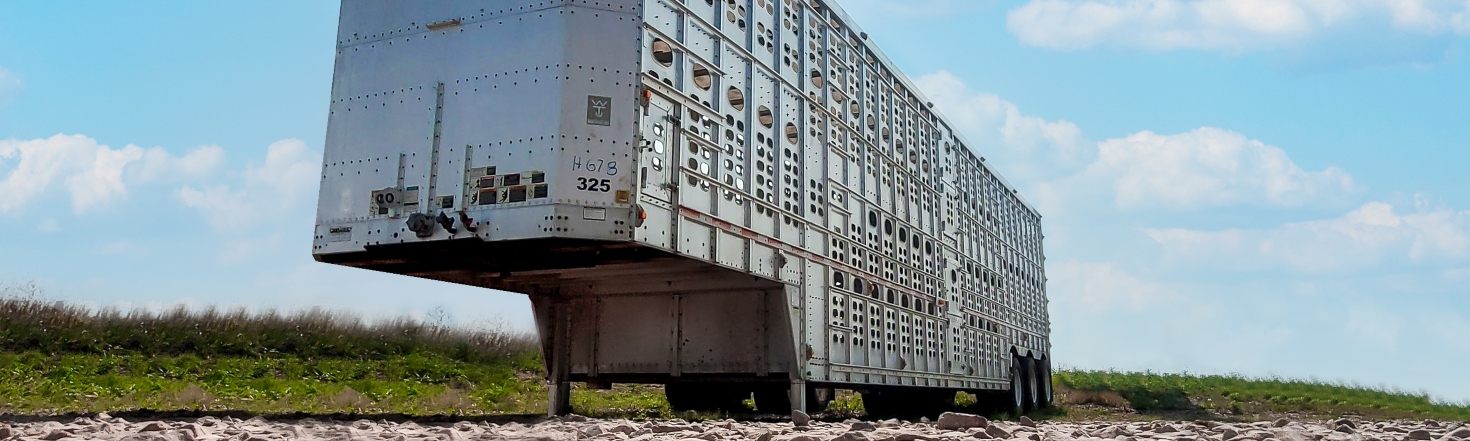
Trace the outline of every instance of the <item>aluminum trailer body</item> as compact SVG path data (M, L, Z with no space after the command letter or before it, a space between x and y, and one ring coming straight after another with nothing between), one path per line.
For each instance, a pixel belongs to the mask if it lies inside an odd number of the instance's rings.
M968 143L832 2L793 0L344 0L342 8L313 254L323 262L521 293L530 295L552 387L551 413L567 412L567 383L666 383L670 402L680 408L721 406L754 393L761 410L818 408L834 388L860 390L870 411L898 409L899 403L963 390L1009 392L1015 406L1049 403L1050 349L1040 217L985 161Z

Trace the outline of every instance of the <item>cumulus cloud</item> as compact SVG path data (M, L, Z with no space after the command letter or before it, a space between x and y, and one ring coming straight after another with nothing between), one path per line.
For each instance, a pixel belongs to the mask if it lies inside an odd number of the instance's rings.
M1166 286L1131 275L1111 263L1088 263L1069 260L1050 266L1047 277L1052 280L1052 290L1055 300L1067 302L1075 306L1083 306L1088 310L1103 312L1116 309L1128 311L1140 311L1164 302L1177 299L1179 294Z
M1270 206L1300 206L1320 201L1337 200L1356 192L1354 181L1347 173L1335 167L1313 172L1303 170L1281 149L1227 130L1206 127L1179 134L1165 135L1144 131L1123 138L1106 140L1098 144L1098 157L1086 170L1065 182L1071 189L1081 192L1108 190L1112 192L1116 206L1123 209L1152 208L1193 208L1247 204Z
M1355 30L1378 33L1381 39L1412 36L1470 35L1466 16L1470 13L1470 3L1455 1L1416 0L1032 0L1008 13L1007 27L1024 44L1052 49L1073 50L1103 46L1136 47L1155 50L1192 49L1219 49L1237 51L1286 47Z
M1018 106L993 94L973 92L964 81L947 71L940 71L917 78L914 83L932 100L936 108L955 124L955 128L976 144L974 148L983 155L990 156L997 155L1004 156L1010 166L1028 177L1040 177L1077 168L1088 163L1095 155L1096 147L1082 135L1081 130L1073 123L1063 120L1050 121L1037 117L1023 114Z
M1313 272L1342 271L1373 267L1391 255L1415 261L1464 257L1470 250L1470 211L1457 212L1447 209L1423 209L1409 214L1398 214L1392 205L1381 202L1370 202L1339 218L1286 224L1273 229L1259 230L1230 229L1219 231L1202 231L1183 229L1148 229L1145 233L1162 246L1169 261L1246 270L1285 269Z
M309 149L302 140L289 139L276 142L267 147L266 157L263 163L253 162L246 167L241 181L237 186L221 185L197 187L190 185L181 188L174 194L183 204L200 212L211 227L223 231L235 231L250 227L271 216L279 216L286 213L305 197L315 194L321 163L320 154Z
M0 188L0 213L14 213L46 193L56 181L63 181L71 197L73 213L80 214L109 205L128 196L128 185L147 182L166 176L187 176L204 174L222 163L222 151L212 146L202 147L176 158L160 148L146 149L132 145L114 149L86 136L59 134L46 139L0 141Z

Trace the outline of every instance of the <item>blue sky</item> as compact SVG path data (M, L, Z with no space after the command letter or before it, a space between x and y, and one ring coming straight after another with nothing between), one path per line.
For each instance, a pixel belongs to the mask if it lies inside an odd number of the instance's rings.
M1054 348L1059 363L1086 368L1224 373L1309 378L1429 392L1446 401L1470 400L1470 233L1470 3L1459 0L1025 0L845 0L842 6L1044 215ZM457 321L530 329L529 303L516 295L318 265L309 259L313 204L330 87L337 5L330 1L94 2L64 9L42 1L0 1L0 271L0 283L38 282L50 297L102 305L245 305L258 308L334 307L372 316L445 310Z

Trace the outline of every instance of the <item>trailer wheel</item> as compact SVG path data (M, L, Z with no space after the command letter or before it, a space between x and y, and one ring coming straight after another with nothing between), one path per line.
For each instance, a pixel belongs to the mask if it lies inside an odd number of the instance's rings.
M1022 361L1020 357L1013 357L1013 365L1010 370L1011 380L1011 389L1008 395L1010 403L1009 407L1012 415L1017 416L1022 415L1025 411L1024 381Z
M1051 369L1049 360L1041 360L1036 363L1039 386L1041 391L1038 402L1040 408L1051 408L1054 401Z
M1039 386L1040 380L1037 374L1038 373L1037 362L1034 358L1027 356L1023 358L1023 370L1025 378L1024 388L1025 394L1025 411L1030 412L1039 409Z

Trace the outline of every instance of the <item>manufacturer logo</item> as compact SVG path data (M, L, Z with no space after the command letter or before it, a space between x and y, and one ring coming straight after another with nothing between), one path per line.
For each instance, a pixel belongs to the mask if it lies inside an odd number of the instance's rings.
M587 124L592 125L610 126L611 122L611 111L612 99L608 97L594 96L588 96L587 105Z

